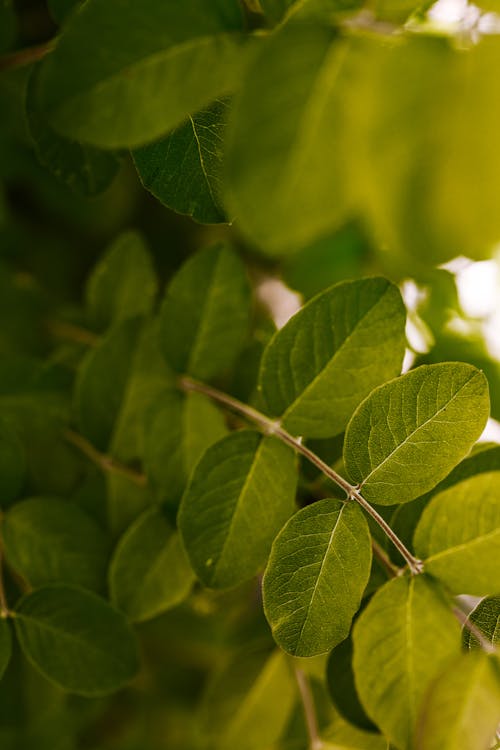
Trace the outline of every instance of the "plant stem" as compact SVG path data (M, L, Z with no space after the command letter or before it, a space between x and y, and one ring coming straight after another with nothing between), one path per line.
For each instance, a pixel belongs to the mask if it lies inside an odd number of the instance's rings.
M460 622L478 642L481 648L488 654L497 654L499 649L490 641L478 626L469 620L469 612L464 607L462 603L459 599L456 599L452 608L454 614Z
M386 571L390 577L399 577L403 571L392 562L387 554L380 544L372 537L372 549L374 554L377 558L382 566Z
M117 461L109 455L100 452L84 437L72 430L69 429L64 431L64 436L67 441L77 448L103 471L127 477L131 481L139 486L145 486L147 482L147 478L144 474L133 469Z
M100 340L99 336L88 330L79 326L64 321L52 320L48 322L49 332L55 337L92 347L96 347Z
M357 487L353 486L306 446L302 442L301 438L294 437L283 428L278 420L272 420L252 407L210 386L183 375L179 380L179 385L182 390L199 392L218 402L256 424L265 434L274 436L290 446L313 464L328 478L344 490L349 500L353 499L374 519L401 554L413 575L421 573L423 569L422 561L414 557L388 524L360 493Z
M45 43L13 52L3 56L0 59L0 71L16 68L28 65L32 63L40 60L53 50L56 44L56 40L52 39Z
M298 687L301 700L303 707L310 744L310 750L321 750L323 743L320 738L318 725L315 707L312 693L308 679L302 669L293 663L293 668Z

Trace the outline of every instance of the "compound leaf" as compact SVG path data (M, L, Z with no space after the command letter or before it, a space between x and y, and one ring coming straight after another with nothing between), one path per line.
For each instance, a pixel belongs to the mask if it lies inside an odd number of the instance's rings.
M334 499L324 499L301 510L290 519L274 542L263 582L264 610L276 641L284 650L296 656L311 656L326 652L348 636L353 616L358 609L370 574L371 560L371 547L368 526L360 508L352 503L344 504Z
M255 575L265 564L274 537L295 509L296 466L293 451L275 438L261 436L255 432L247 430L230 434L209 448L196 466L181 503L178 518L179 529L190 561L197 575L207 587L224 588L234 586Z
M483 430L489 415L488 385L483 373L470 365L462 363L444 363L420 367L376 389L357 409L347 427L344 448L344 462L351 481L358 484L367 499L378 504L389 505L412 500L433 487L451 471L466 455Z
M413 747L412 740L421 703L429 684L439 673L447 661L460 652L460 628L448 603L432 581L421 575L416 577L395 579L384 585L374 596L355 624L353 633L354 649L353 664L357 690L366 712L388 738L401 750L408 750Z
M170 526L159 507L148 510L133 523L121 538L115 551L110 568L110 592L113 603L126 614L131 621L138 622L152 618L181 602L189 593L194 581L194 576L180 542L179 534Z
M456 594L484 595L497 590L500 580L500 504L498 500L498 490L500 483L500 472L489 472L469 478L438 494L425 509L415 532L414 543L416 553L424 559L426 571L443 582Z
M188 260L172 280L167 290L161 313L161 346L168 363L175 371L205 380L226 370L234 361L245 341L249 323L250 290L244 268L238 257L225 245L217 244L200 252Z
M63 585L50 585L39 589L23 597L16 608L14 621L21 648L31 663L48 679L64 690L87 696L105 695L122 687L134 676L138 668L138 658L135 638L123 615L106 603L103 599L85 590Z
M283 426L294 434L317 438L330 437L342 432L354 410L373 388L400 373L405 349L405 329L406 313L398 288L383 278L371 278L358 281L341 283L318 295L301 309L271 340L263 355L259 381L259 386L268 412L280 418Z

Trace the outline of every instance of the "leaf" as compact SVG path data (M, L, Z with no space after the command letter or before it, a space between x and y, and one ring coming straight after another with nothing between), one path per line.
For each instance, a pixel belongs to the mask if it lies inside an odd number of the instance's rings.
M174 506L178 505L190 475L201 456L210 446L225 436L227 432L222 414L210 400L201 394L191 392L183 394L177 390L169 390L163 392L144 416L145 468L151 485L155 488L158 499L163 500Z
M486 750L490 747L500 720L500 668L497 660L484 654L474 653L461 656L438 677L427 694L418 724L415 750Z
M120 235L102 255L87 282L85 294L88 313L91 325L98 330L104 330L112 325L130 318L146 315L152 312L158 288L156 275L148 249L141 235L137 232L129 231Z
M14 621L21 648L28 659L46 678L64 690L91 697L108 694L124 686L135 674L138 668L137 648L134 636L123 615L111 607L103 600L90 592L64 585L51 585L39 589L23 597L16 608Z
M371 546L368 525L359 507L352 503L345 504L333 499L324 499L301 510L292 517L275 540L263 581L263 596L264 610L276 641L284 650L296 656L311 656L326 652L342 641L349 633L352 619L359 607L364 589L369 579L371 563Z
M238 81L245 58L242 15L236 0L215 0L208 4L202 0L171 0L167 3L150 0L142 0L140 7L132 0L91 0L69 18L55 51L44 63L42 70L41 89L45 110L55 128L65 135L107 148L135 147L158 138L218 97L231 93ZM88 55L88 39L98 40L92 55Z
M366 714L360 702L355 686L352 665L353 646L351 635L332 650L328 659L326 676L329 695L340 715L357 728L367 731L377 731L376 727Z
M293 451L275 438L261 436L255 432L246 430L230 434L208 449L197 465L182 499L178 516L179 529L190 561L196 574L205 585L214 588L230 588L254 576L265 565L273 538L294 510L296 475L295 457Z
M61 582L80 585L85 588L101 591L106 577L109 549L108 541L100 527L78 506L68 501L57 498L44 497L29 499L17 504L6 513L3 525L3 541L6 558L10 566L34 587Z
M2 678L11 658L12 648L12 639L10 626L5 618L0 618L0 679Z
M70 13L80 4L82 0L48 0L47 4L50 12L55 21L60 24L64 22L68 18Z
M294 434L306 437L331 437L343 431L353 411L375 386L400 373L405 346L405 309L398 289L385 279L375 278L339 284L317 296L307 304L272 338L263 355L259 379L259 386L267 412L279 417L283 426Z
M241 90L236 96L228 124L225 166L226 203L231 213L237 217L240 228L260 247L275 255L282 255L299 248L338 227L351 213L347 177L343 174L345 156L342 152L345 114L342 93L344 75L349 78L348 64L351 41L342 40L335 29L325 26L287 24L266 40L248 67Z
M228 664L217 672L209 685L202 704L200 729L204 736L208 736L219 750L255 750L269 747L281 737L291 716L297 697L297 690L291 667L285 655L277 650L271 653L263 650L237 654Z
M19 494L24 484L26 472L26 459L24 446L17 432L9 419L0 416L0 505L4 507L10 504Z
M115 606L124 612L131 621L139 622L152 618L173 607L187 597L194 581L194 576L180 542L179 535L169 524L159 508L152 508L145 512L132 524L119 541L110 566L110 589L111 599Z
M416 553L424 559L426 571L443 582L456 594L484 595L497 590L500 579L500 505L498 498L500 471L480 474L465 480L438 494L425 509L415 532L414 544Z
M322 750L390 750L389 746L385 738L379 735L360 730L346 722L336 719L333 724L333 726L328 728L322 735Z
M18 20L11 0L0 0L0 53L9 50L13 45L15 43L18 32Z
M447 602L433 582L424 575L394 579L384 585L374 596L355 624L353 633L354 649L353 664L357 691L367 714L380 728L386 737L401 750L410 750L414 731L422 699L431 681L437 676L448 660L460 652L460 627Z
M160 141L133 151L133 159L143 185L148 190L165 205L182 214L186 214L202 223L218 223L227 221L220 199L223 136L228 104L227 100L217 100L208 107L198 112Z
M82 144L77 141L63 137L53 130L40 106L39 99L39 68L35 68L30 78L27 89L26 108L28 128L33 140L38 161L51 172L53 176L75 192L85 196L95 196L107 189L115 177L120 167L120 158L115 154Z
M344 463L351 482L359 484L364 496L370 501L384 505L407 502L417 497L433 487L451 471L466 455L483 430L489 415L488 385L484 375L473 367L462 363L443 363L438 365L422 366L376 389L357 409L347 427L344 448Z
M202 380L207 380L229 368L245 342L249 324L250 291L244 268L238 257L225 245L217 244L198 253L187 261L170 282L161 311L161 347L168 363L177 372L191 375Z
M120 326L113 328L97 347L89 351L80 366L75 387L75 409L80 430L99 450L107 450L125 392L131 369L131 363L140 332L141 321L137 319L125 320Z
M500 643L500 596L489 596L480 601L479 603L469 615L468 620L481 630L486 638L496 645ZM462 631L464 646L469 649L474 649L478 648L480 644L465 625Z

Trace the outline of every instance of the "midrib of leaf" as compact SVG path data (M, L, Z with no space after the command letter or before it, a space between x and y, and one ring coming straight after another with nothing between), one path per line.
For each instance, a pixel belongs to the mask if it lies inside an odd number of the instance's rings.
M189 118L196 143L199 156L199 160L201 169L212 201L213 208L217 210L217 207L211 185L205 165L202 149L201 143L196 129L196 125L194 119L190 114Z
M313 603L316 595L320 580L323 574L323 570L331 548L334 544L336 532L346 506L344 504L340 509L329 539L321 564L315 584L308 604L306 608L306 612L297 641L297 647L301 642L304 631L308 621Z
M237 499L225 537L222 546L218 559L214 566L214 572L218 573L220 565L223 560L224 554L232 534L239 511L247 493L257 465L258 465L261 451L265 442L265 438L261 438L243 485Z
M398 445L388 454L378 466L374 467L362 481L359 486L359 491L370 480L373 475L380 471L383 466L416 435L430 423L434 421L458 396L463 389L468 385L478 376L475 372L466 382L462 384L458 390L453 395L444 405L424 422L415 429Z
M497 529L477 537L469 541L464 542L436 553L425 559L425 564L447 557L465 549L469 549L483 542L496 537L500 537L500 528Z
M337 49L343 44L338 38L333 38L326 49L324 59L317 73L309 96L304 104L303 114L297 126L295 142L291 149L291 158L282 171L280 185L287 185L286 201L294 193L301 171L308 159L309 148L308 144L315 139L315 134L322 114L327 105L330 94L336 83L348 50L348 44L344 41L343 50Z
M197 362L198 353L200 349L207 330L209 330L208 323L210 319L210 311L213 304L213 295L219 272L219 268L223 255L223 250L221 250L214 265L206 288L207 290L202 303L198 320L199 324L196 331L187 366L187 372L191 371L193 364Z
M353 329L347 335L323 368L314 377L305 388L286 409L281 418L283 424L296 407L302 401L307 399L310 391L315 388L319 381L331 371L335 368L337 360L340 355L356 334L358 329L363 322L376 308L384 299L391 288L387 287L383 294L371 307L367 309L357 321ZM275 335L280 335L278 331Z

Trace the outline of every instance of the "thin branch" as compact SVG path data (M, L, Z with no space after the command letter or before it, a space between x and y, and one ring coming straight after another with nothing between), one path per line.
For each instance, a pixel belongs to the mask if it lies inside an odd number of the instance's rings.
M89 330L73 324L64 321L52 320L48 322L49 332L55 337L92 347L96 347L100 340L98 335Z
M120 463L110 456L99 451L84 437L72 430L64 430L64 436L67 441L78 449L104 472L124 476L138 486L145 486L147 482L146 476L142 473L137 471L132 468Z
M391 578L400 576L403 571L399 568L392 562L387 554L380 544L372 537L372 549L375 556Z
M460 622L478 642L481 648L488 654L498 654L498 649L487 637L477 625L470 620L469 615L470 614L464 607L462 603L459 599L455 599L455 602L452 608L454 614Z
M56 40L52 39L42 44L35 46L18 50L0 57L0 71L22 67L38 61L42 59L53 50L56 44Z
M252 407L212 387L185 376L179 379L179 387L185 391L195 391L205 395L256 424L265 434L274 436L290 446L313 464L328 478L345 491L349 500L353 499L374 519L401 554L413 575L421 573L423 569L422 560L416 559L383 518L360 493L357 487L353 486L306 446L302 442L301 438L295 437L282 428L279 420L272 420Z
M304 672L294 662L293 669L303 707L310 744L310 750L321 750L323 743L319 735L319 730L316 712L312 693L308 679Z

